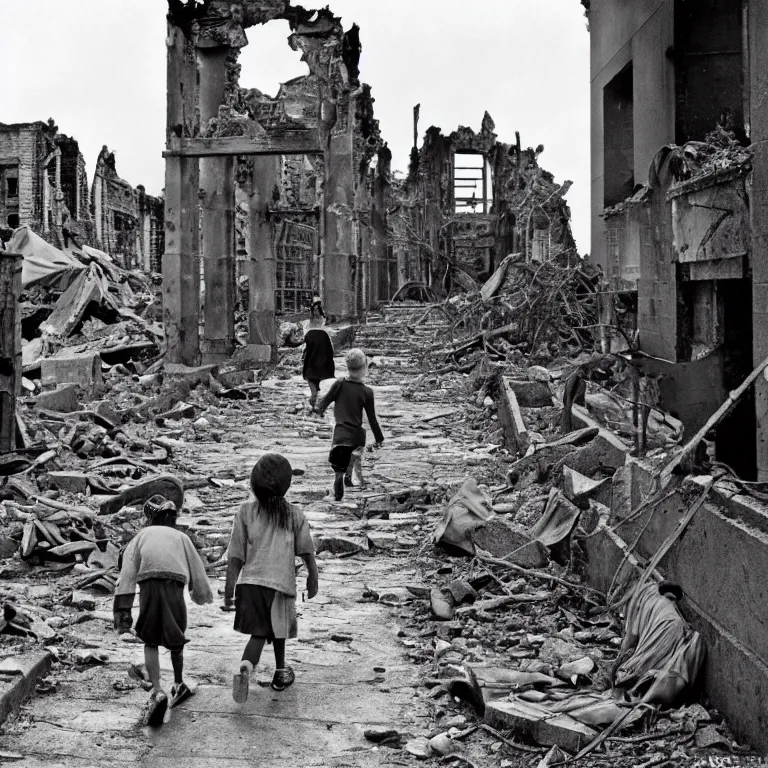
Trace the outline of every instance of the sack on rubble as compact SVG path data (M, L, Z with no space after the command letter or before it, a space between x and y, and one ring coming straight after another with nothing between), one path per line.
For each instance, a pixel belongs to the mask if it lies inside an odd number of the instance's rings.
M466 554L473 555L475 550L470 535L473 530L490 519L493 515L490 502L480 491L474 478L468 476L460 489L449 501L442 520L437 526L434 532L433 537L435 543L447 548L457 549Z
M705 647L701 636L689 626L677 608L676 599L682 593L675 585L650 583L636 591L627 608L624 638L614 671L614 684L616 689L624 691L631 701L645 698L646 702L667 707L675 706L692 692L705 658Z

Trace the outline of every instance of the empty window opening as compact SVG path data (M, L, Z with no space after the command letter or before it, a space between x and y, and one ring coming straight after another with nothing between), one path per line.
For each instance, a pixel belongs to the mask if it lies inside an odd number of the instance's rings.
M628 198L634 191L634 142L633 119L633 70L631 64L612 79L603 91L604 122L604 207L611 207Z
M740 141L746 141L744 116L749 110L744 84L743 25L745 21L746 3L742 0L675 0L675 39L672 53L675 69L676 123L676 143L682 144L692 140L701 140L720 123L729 130L733 130Z
M18 197L18 178L7 178L7 197L12 198Z
M454 206L455 213L469 213L484 214L489 212L492 204L492 196L491 171L490 166L485 156L481 154L456 153L454 160L453 176L454 186Z
M292 50L288 42L291 32L288 20L274 20L265 24L248 28L246 32L249 44L241 50L239 60L241 67L240 86L244 88L255 88L271 98L276 97L282 84L309 73L307 65L301 61L302 52Z

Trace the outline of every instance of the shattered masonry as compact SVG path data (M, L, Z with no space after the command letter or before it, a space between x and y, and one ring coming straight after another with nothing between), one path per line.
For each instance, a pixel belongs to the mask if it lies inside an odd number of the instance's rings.
M359 82L360 37L356 25L346 31L330 10L307 11L286 1L188 4L171 0L169 18L169 115L167 151L166 250L163 262L165 318L170 360L190 364L230 357L235 346L234 305L239 295L247 308L247 341L253 355L272 360L276 347L275 314L305 311L313 290L320 290L330 317L353 318L393 295L397 288L386 242L386 196L373 189L386 183L381 167L373 174L370 163L384 151L369 85ZM275 19L287 19L292 32L288 41L308 65L310 74L283 84L275 98L239 84L238 51L248 43L246 29ZM196 308L201 290L205 293L202 338L198 334ZM202 202L200 211L188 197L199 184ZM199 262L203 265L202 287L198 282Z
M0 238L9 240L13 229L26 226L59 249L78 248L85 245L104 250L126 268L159 269L163 248L163 224L162 199L147 196L142 185L135 189L117 175L114 156L105 146L98 157L92 185L89 190L85 160L75 139L59 133L53 119L44 123L0 124Z
M457 283L466 287L466 276L482 283L509 253L522 253L527 260L544 261L569 253L575 255L575 245L570 226L570 211L563 198L572 183L556 184L553 176L538 164L543 147L522 149L519 134L516 143L508 144L498 141L493 120L486 111L479 133L463 125L446 137L438 127L429 127L420 150L414 147L408 175L398 199L399 216L393 220L393 242L407 252L401 279L419 281L438 286L445 280L446 264L452 274L446 289Z
M645 9L619 0L582 1L588 15L592 46L592 257L603 267L613 301L605 302L602 320L636 338L635 364L659 382L655 405L680 420L687 437L708 426L713 414L762 365L768 354L768 156L765 151L768 117L764 78L768 67L768 6L762 2L665 0ZM750 626L755 606L739 602L746 583L763 585L764 546L757 539L765 513L765 496L740 482L768 480L768 384L763 374L707 436L713 443L713 465L737 484L734 497L716 487L682 546L675 548L667 567L679 580L700 630L712 638L708 684L710 696L734 723L740 735L765 748L765 698L753 688L765 684L765 633ZM652 556L661 545L659 530L650 530L638 540L637 551ZM644 468L628 484L647 483Z

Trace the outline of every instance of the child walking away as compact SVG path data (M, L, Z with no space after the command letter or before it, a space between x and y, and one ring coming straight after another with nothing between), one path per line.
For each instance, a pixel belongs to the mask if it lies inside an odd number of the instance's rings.
M324 321L322 317L314 317L310 318L310 329L305 336L305 348L303 354L303 378L308 382L310 390L310 407L314 409L319 391L320 382L325 379L329 379L335 377L334 352L332 342L327 332L323 329Z
M352 349L345 355L348 372L347 378L338 378L316 407L316 412L323 415L331 403L335 403L335 427L329 461L335 473L334 488L334 496L337 502L343 499L345 486L352 487L352 470L353 466L357 469L359 478L362 484L362 469L361 465L362 451L366 441L366 433L362 425L363 410L365 411L376 442L376 448L383 443L384 438L376 416L373 390L363 383L367 370L367 363L365 355L360 349Z
M285 642L297 635L295 556L301 556L308 570L306 588L310 600L318 593L318 577L313 544L308 523L302 512L291 505L284 497L292 481L292 466L282 455L272 453L264 455L256 464L251 473L250 483L255 499L241 505L235 517L228 552L228 566L223 610L231 610L234 595L235 614L234 629L250 637L242 656L239 672L233 676L233 699L240 704L247 700L250 676L258 664L265 642L271 642L274 648L275 670L271 685L275 691L282 691L294 682L294 672L285 662Z
M144 507L146 526L130 542L123 555L121 569L115 592L114 607L115 627L120 632L130 630L132 622L131 614L137 583L140 589L139 614L135 628L137 636L144 642L145 663L152 688L143 716L143 725L162 725L168 705L168 698L162 687L158 649L162 646L170 651L174 675L170 705L174 707L194 694L183 680L183 648L186 643L187 614L183 590L188 584L192 600L198 604L212 603L213 596L202 560L187 535L175 528L178 509L175 504L159 494L148 499Z

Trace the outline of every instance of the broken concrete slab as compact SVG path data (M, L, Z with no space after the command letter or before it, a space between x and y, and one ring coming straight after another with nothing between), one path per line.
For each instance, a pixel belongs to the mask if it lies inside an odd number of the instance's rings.
M396 534L383 532L368 532L366 535L369 546L380 549L391 550L397 545L398 538Z
M514 699L505 701L491 701L486 706L484 722L497 729L511 731L517 736L529 738L544 746L556 746L575 754L597 736L596 731L564 714L553 714L542 706Z
M476 547L485 551L497 558L506 559L513 563L527 567L540 567L546 564L549 558L546 547L520 528L511 526L500 518L494 518L473 531L471 535L472 540Z
M72 493L79 493L86 494L88 487L88 478L86 474L80 472L70 471L52 471L47 473L47 477L55 488Z
M353 554L368 549L367 541L342 536L319 535L314 537L315 547L316 553L327 552L331 554L341 555L346 554Z
M454 614L454 610L452 601L449 596L444 595L441 590L434 588L430 592L430 606L433 617L440 621L452 621Z
M43 359L41 366L42 382L44 386L52 386L65 383L71 383L89 389L102 383L101 358L98 352L92 352L79 354L63 351L56 356Z
M27 653L3 660L3 667L0 671L13 677L5 677L0 673L0 724L4 722L8 715L17 709L23 700L32 693L38 680L50 671L53 661L53 655L48 651L40 651Z
M472 603L477 599L478 595L477 591L467 581L459 580L454 580L448 584L448 590L450 591L454 604L459 605L466 603Z
M76 385L72 384L63 384L56 387L56 389L42 392L34 398L35 404L40 408L61 413L70 413L78 410L77 391Z
M266 344L248 344L236 349L231 359L232 364L242 369L260 367L273 361L273 347Z
M566 498L573 502L576 502L596 496L602 487L610 483L611 478L604 478L599 480L595 480L584 475L569 466L563 466L563 474L562 489Z

